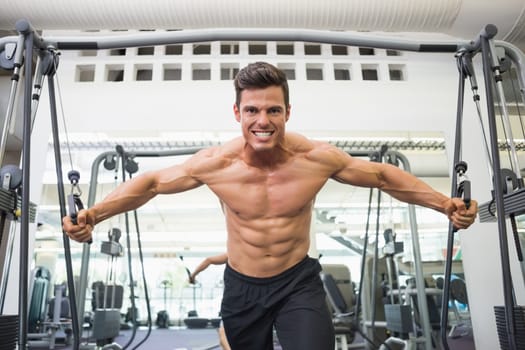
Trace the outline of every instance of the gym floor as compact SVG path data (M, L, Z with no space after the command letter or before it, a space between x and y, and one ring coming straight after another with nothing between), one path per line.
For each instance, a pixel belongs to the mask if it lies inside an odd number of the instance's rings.
M151 333L147 340L137 348L139 349L148 350L220 350L218 334L216 328L193 329L189 329L182 327L171 327L168 329L163 329L153 328ZM473 338L471 334L467 334L454 339L449 339L449 345L451 349L458 350L475 350ZM140 327L137 331L133 342L126 347L129 349L133 349L143 340L147 333L147 328ZM119 336L113 340L122 347L126 346L132 334L132 330L121 330ZM62 346L58 340L55 349L71 350L72 346ZM358 334L353 344L362 342ZM280 346L276 344L274 350L281 350ZM30 347L34 349L42 350L47 348L38 348ZM86 349L82 345L80 349Z

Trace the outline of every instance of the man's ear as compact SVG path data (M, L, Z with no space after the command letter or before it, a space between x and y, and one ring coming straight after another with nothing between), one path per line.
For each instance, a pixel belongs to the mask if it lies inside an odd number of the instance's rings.
M291 105L289 104L286 110L286 118L285 116L286 123L289 119L291 110Z
M235 117L235 118L239 123L241 118L239 109L236 103L234 103L233 106L233 110Z

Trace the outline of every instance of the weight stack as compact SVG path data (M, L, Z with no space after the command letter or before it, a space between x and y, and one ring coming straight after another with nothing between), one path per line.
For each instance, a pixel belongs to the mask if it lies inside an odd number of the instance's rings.
M525 350L525 306L514 306L514 314L515 328L514 332L515 338L515 342L517 350ZM508 336L508 332L506 323L505 310L505 306L494 306L498 336L499 338L500 348L503 350L509 350Z
M0 333L1 337L0 346L0 350L15 350L17 345L18 339L18 323L19 325L18 319L18 315L0 315Z

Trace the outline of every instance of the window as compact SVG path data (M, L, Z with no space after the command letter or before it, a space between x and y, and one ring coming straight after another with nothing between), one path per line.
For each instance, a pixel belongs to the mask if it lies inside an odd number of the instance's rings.
M152 47L139 47L137 51L137 54L140 55L154 55L154 47L150 46Z
M276 51L278 55L294 55L294 44L292 43L277 43L276 46Z
M305 44L304 47L304 51L305 55L321 55L321 45L319 44Z
M120 82L124 80L124 69L123 65L108 65L106 68L106 81L113 82Z
M153 76L152 66L150 65L139 65L135 66L135 80L138 81L151 81Z
M331 45L332 55L336 56L343 55L348 55L348 48L347 46L335 45Z
M267 48L266 43L249 43L248 46L248 53L251 55L266 55L267 53Z
M181 80L182 76L182 70L180 66L181 65L164 65L163 68L163 80L167 81L180 80Z
M220 47L220 51L221 55L228 55L235 54L239 54L239 44L237 43L221 43Z
M296 78L295 69L295 65L292 63L285 63L281 64L277 64L277 67L282 70L285 74L287 78L287 80L295 80Z
M361 69L362 75L362 79L365 80L378 80L379 76L378 75L378 69L376 65L362 65Z
M207 55L211 54L211 46L212 45L203 43L204 44L193 44L193 54L196 55Z
M344 64L334 64L334 79L337 80L351 80L350 67L350 65Z
M405 76L404 72L405 68L404 65L389 65L389 79L395 81L400 81L405 80Z
M370 56L375 55L375 50L372 48L366 48L360 47L359 50L359 55L364 56Z
M323 69L322 65L318 65L308 64L306 66L306 79L309 80L323 80Z
M95 77L95 65L78 65L80 66L76 66L76 72L75 77L76 75L76 81L81 82L93 82Z
M401 52L396 50L387 49L386 51L386 55L389 56L400 56L401 54Z
M175 44L177 45L169 45L165 46L165 55L182 55L183 53L183 45L179 44Z
M126 54L126 49L124 48L120 48L118 49L113 49L109 51L109 55L112 56L125 56Z
M209 65L207 64L194 64L192 67L192 80L211 80L211 70Z
M239 68L237 64L229 64L223 63L225 64L221 64L221 80L233 80L238 72Z

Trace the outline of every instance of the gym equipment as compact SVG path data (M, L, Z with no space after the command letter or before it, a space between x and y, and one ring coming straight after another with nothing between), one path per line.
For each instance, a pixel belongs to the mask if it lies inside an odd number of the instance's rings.
M455 317L455 322L452 326L448 334L450 338L456 338L467 334L471 331L471 327L469 311L464 311L460 312L458 309L457 303L461 304L468 309L468 298L465 281L457 276L451 280L450 285L450 305ZM461 334L457 334L456 330L461 327L467 328ZM463 315L467 314L466 317Z
M362 305L363 310L362 315L364 331L369 338L376 340L376 330L386 327L386 323L384 320L384 309L376 306L376 299L381 300L378 296L379 290L377 287L379 272L379 268L381 268L381 272L387 275L386 258L378 258L377 243L374 249L373 257L368 256L370 253L367 247L368 233L372 199L372 189L370 189L368 216L365 233L365 245L363 249L361 279L358 293L360 297L356 306L357 312ZM426 297L425 280L423 275L422 266L421 249L420 249L415 207L414 205L408 205L411 241L412 246L415 285L411 293L417 295L417 307L419 311L420 319L421 335L417 341L424 343L424 348L428 350L433 349L432 340L432 330L429 317L429 310ZM402 166L405 171L411 172L408 160L403 154L395 151L388 151L385 146L370 157L372 161L383 161L383 159L396 166ZM377 201L378 211L377 209L378 216L381 200L381 191L378 191ZM375 242L378 242L378 235L379 219L377 216L376 221L376 237ZM382 321L376 322L376 317L380 317ZM382 341L387 340L384 338L379 340ZM362 292L364 287L365 292Z
M37 348L46 347L49 349L54 349L58 339L64 339L63 345L71 345L72 336L70 306L69 299L66 295L66 286L62 284L55 285L54 297L46 301L46 319L42 322L37 323L39 333L28 333L27 337L29 348ZM33 296L36 296L38 302L40 295L33 293ZM31 329L31 321L28 328ZM31 308L30 313L31 316Z
M51 277L51 275L48 269L44 267L38 267L34 270L31 287L30 288L31 302L29 306L28 321L28 331L33 333L44 332L43 323L46 317L48 298L48 294Z
M0 350L15 350L16 348L18 337L18 326L19 324L18 315L0 315L0 333L2 336L2 342L0 345Z
M209 321L212 327L215 328L219 328L222 320L220 317L215 317L217 318L211 318Z
M208 325L210 319L199 317L198 313L196 310L196 291L197 287L202 287L197 283L189 285L192 290L193 309L188 312L188 317L184 318L183 322L187 327L191 329L198 328L206 328Z
M457 110L454 152L453 160L456 176L452 176L452 186L451 196L456 197L463 197L466 206L469 207L471 198L470 187L470 182L466 176L467 168L467 163L461 160L462 122L465 78L469 75L475 79L473 75L474 71L471 67L471 57L463 52L456 53L457 64L459 71L459 80ZM448 320L448 310L450 291L450 281L452 270L452 259L454 244L454 235L457 229L449 222L447 241L445 263L445 270L443 280L443 292L441 302L441 312L440 329L441 342L445 350L449 349L447 336ZM474 98L475 102L478 99Z
M22 170L13 165L8 164L0 168L0 245L6 244L5 256L5 260L3 265L0 283L0 313L4 311L5 295L8 279L8 274L10 270L15 240L15 233L18 227L16 224L21 214L20 209L21 201L19 193L22 182ZM30 205L30 222L34 222L36 214L35 206L32 202ZM3 236L4 231L8 237ZM7 225L9 231L5 231Z
M505 328L499 327L498 332L500 344L505 345L504 349L516 350L518 345L516 335L525 333L525 325L516 321L515 309L517 308L510 268L509 250L507 237L506 218L509 217L513 231L513 237L516 244L517 254L521 264L523 279L525 275L521 243L518 234L515 216L525 213L525 190L513 137L502 84L502 70L509 64L498 58L494 41L498 29L493 25L487 25L481 31L471 47L459 50L457 54L460 71L460 82L458 94L458 117L456 123L456 143L454 159L454 163L458 165L461 135L461 122L464 78L469 75L479 115L480 108L478 104L477 85L471 63L472 55L481 52L485 85L489 131L490 151L487 146L487 155L491 167L489 171L492 176L493 186L493 198L490 202L480 205L480 221L497 221L503 285ZM509 155L512 168L511 172L501 169L497 125L495 115L495 93L501 114L501 120L505 136L505 146L509 151ZM521 69L521 56L506 44L503 46L506 56L516 64L520 79L522 98L524 100L523 73ZM450 276L449 257L451 247L448 247L444 286L444 300L448 293L448 285ZM448 349L445 332L442 328L442 339L446 350ZM442 309L442 324L446 325L446 315ZM457 191L457 184L454 177L452 190ZM453 228L449 226L449 236L453 235ZM500 312L501 308L495 307L495 313ZM501 323L500 315L495 315ZM457 168L458 176L462 175ZM445 300L441 305L446 305Z
M408 289L402 290L399 281L398 270L394 259L395 255L403 252L403 242L396 242L396 236L392 229L387 229L383 232L385 243L383 250L385 259L387 274L387 279L383 285L385 297L383 298L386 327L392 335L385 340L385 344L399 343L404 345L407 349L412 345L409 343L418 337L409 337L415 333L413 310ZM414 289L412 285L411 289Z
M359 331L358 324L355 324L355 297L350 277L350 272L345 265L333 264L323 264L320 275L327 297L328 305L333 315L333 322L336 338L336 347L340 346L341 349L348 349L350 344L355 340L355 333ZM356 344L352 344L350 348L361 348L366 344L361 342Z
M116 284L117 269L117 258L123 256L123 248L119 242L121 235L120 229L116 228L111 228L108 233L108 241L103 241L101 245L101 253L107 255L109 268L107 271L106 282L95 282L92 287L93 291L93 298L92 302L93 310L93 322L92 337L96 342L98 346L104 346L112 343L114 338L119 334L121 319L120 312L123 302L123 287Z
M167 310L167 289L171 287L171 282L167 280L163 280L161 283L161 287L163 288L163 292L164 310L159 311L157 314L156 324L158 328L169 328L169 314Z
M342 45L372 47L388 49L421 52L456 52L461 49L478 50L481 42L482 48L487 46L485 39L476 42L455 40L436 42L428 42L405 40L398 40L391 36L375 36L368 33L328 32L309 30L273 30L249 29L241 31L229 29L199 30L186 30L177 32L155 33L99 38L95 41L90 37L56 38L49 40L40 37L26 20L20 20L15 24L19 36L2 38L1 45L2 50L7 45L17 44L15 72L18 77L22 64L22 58L26 62L33 62L33 47L43 52L54 50L91 50L211 41L246 40L259 40L263 38L269 41L296 41L332 43ZM23 182L21 198L22 205L20 254L19 299L20 329L19 348L25 349L27 328L27 282L28 266L27 261L29 232L28 228L30 212L29 189L31 122L31 81L33 73L32 64L25 64L25 74L23 120ZM68 278L68 286L72 303L73 328L76 341L73 348L78 350L79 320L83 320L83 312L77 313L70 256L69 241L65 238L64 247ZM506 317L509 334L514 332L512 301L510 273L504 272ZM87 280L87 258L89 251L84 244L81 282L85 286L79 290L85 291ZM499 214L498 219L504 217L506 208L499 189L496 185L496 207ZM509 55L521 58L520 53L510 45L499 43ZM518 197L522 198L514 206L523 209L523 195L525 191L521 191ZM64 208L62 184L60 181L59 186L61 208ZM500 183L499 166L495 160L494 165L497 170L495 183ZM60 153L57 160L57 175L61 179ZM491 119L491 139L495 140L495 126ZM503 224L499 222L502 241L505 236L505 229ZM421 285L422 279L420 273L416 271L417 286ZM60 144L58 136L53 133L55 148ZM493 155L497 160L497 144L493 143ZM505 270L508 266L508 259L504 259L502 265ZM487 95L492 103L492 92L487 89ZM502 252L506 252L507 244L502 242ZM16 90L16 83L13 82L12 96ZM484 62L488 61L488 56L484 54ZM85 293L81 292L79 297L84 298ZM83 298L79 305L83 308ZM417 300L426 300L423 296ZM525 74L520 70L520 77ZM491 32L485 29L484 34ZM51 101L52 109L55 101ZM65 211L60 214L65 217ZM9 103L9 110L13 103ZM50 83L50 92L53 87ZM53 129L57 130L55 123ZM514 350L516 346L510 346Z

